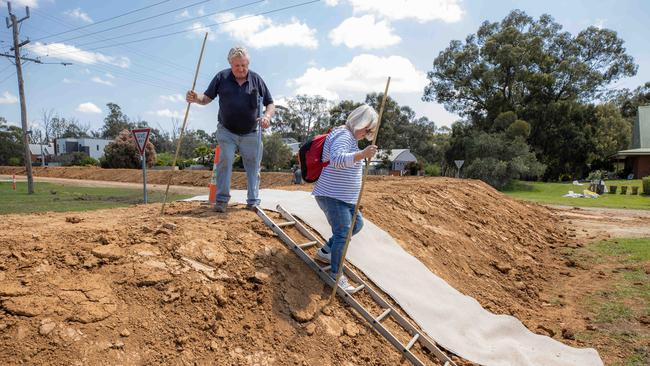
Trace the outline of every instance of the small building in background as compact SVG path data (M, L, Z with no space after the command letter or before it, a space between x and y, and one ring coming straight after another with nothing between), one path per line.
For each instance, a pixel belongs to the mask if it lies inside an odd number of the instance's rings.
M650 176L650 106L639 106L636 120L633 129L633 136L631 149L620 151L611 158L615 160L624 166L623 172L631 172L634 178L640 178Z
M104 148L115 140L113 140L90 138L57 138L54 142L55 153L57 156L76 152L84 152L91 157L98 160L104 156Z
M375 174L404 175L407 165L412 162L417 162L417 158L411 153L409 149L392 149L388 150L378 150L376 155L371 160L371 169L375 170ZM388 161L390 166L388 167L373 169L373 166L377 167L381 167L384 162L384 158Z
M296 139L292 138L282 138L283 143L288 146L291 150L292 151L292 155L296 156L299 152L300 146L300 144Z
M47 165L55 154L54 144L29 144L29 147L31 159L33 165L41 165L39 166Z

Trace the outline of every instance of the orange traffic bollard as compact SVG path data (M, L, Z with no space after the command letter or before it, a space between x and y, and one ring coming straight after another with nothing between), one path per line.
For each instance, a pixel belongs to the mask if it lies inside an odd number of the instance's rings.
M217 191L216 178L217 166L219 159L220 151L220 147L217 145L215 148L215 155L213 165L213 172L212 176L211 181L208 186L209 188L209 203L214 204L216 203L216 195Z

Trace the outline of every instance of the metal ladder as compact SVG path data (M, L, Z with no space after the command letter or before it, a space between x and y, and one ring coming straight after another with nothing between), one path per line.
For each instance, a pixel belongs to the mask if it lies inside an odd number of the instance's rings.
M347 303L351 306L379 333L385 338L414 365L419 366L425 365L411 350L417 341L420 345L430 351L445 366L456 366L449 356L439 349L431 339L420 331L398 312L358 275L346 265L343 271L347 277L360 285L348 294L342 287L337 286L337 293ZM313 246L321 247L323 245L319 239L282 207L279 205L275 208L286 221L281 223L275 223L261 208L257 207L257 213L268 226L280 237L287 247L293 251L311 268L315 271L322 280L330 286L334 286L334 281L328 274L330 266L321 266L304 250ZM402 344L381 322L390 316L412 337L406 345ZM362 290L366 291L370 296L383 310L382 314L373 315L352 296ZM282 228L290 226L294 227L310 241L298 245L293 239L288 236Z

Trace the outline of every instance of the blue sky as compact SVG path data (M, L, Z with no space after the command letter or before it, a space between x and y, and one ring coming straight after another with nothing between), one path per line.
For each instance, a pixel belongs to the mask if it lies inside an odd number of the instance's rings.
M408 105L440 126L449 125L457 119L440 105L420 100L433 59L453 40L475 32L483 20L499 21L513 9L520 9L535 17L548 12L573 35L591 24L615 30L639 66L637 76L619 81L614 87L634 88L650 80L650 49L647 45L647 16L650 12L650 1L571 1L387 0L325 0L284 10L275 11L307 0L234 1L218 0L132 0L128 1L40 0L12 1L14 13L21 18L25 13L24 5L30 6L32 16L22 23L21 39L29 38L32 42L22 50L25 57L39 57L45 62L73 62L71 66L27 63L24 70L29 123L38 128L44 110L52 110L65 118L73 118L95 130L101 128L109 102L117 103L130 118L147 120L151 126L171 131L173 118L182 120L186 105L181 96L191 85L205 27L217 23L209 28L209 37L196 89L202 92L216 72L227 67L226 56L228 49L235 45L245 45L251 54L251 69L263 76L277 103L298 93L319 94L332 100L349 99L361 101L368 92L382 92L387 75L393 77L389 94L402 104ZM0 60L0 114L12 124L21 125L15 69L6 57ZM206 106L191 106L189 128L212 132L216 129L217 102ZM12 32L4 26L0 32L0 50L9 52ZM145 38L173 32L177 35L141 41ZM108 21L104 20L145 7L149 8ZM7 16L6 1L0 1L0 14Z

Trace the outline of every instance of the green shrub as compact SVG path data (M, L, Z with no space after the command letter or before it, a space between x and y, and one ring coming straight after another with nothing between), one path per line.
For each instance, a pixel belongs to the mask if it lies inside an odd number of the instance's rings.
M426 177L427 176L440 176L441 170L440 166L437 164L427 164L424 169Z
M11 166L19 166L23 165L22 163L22 159L19 157L10 157L8 160L8 164Z
M590 172L587 178L588 181L596 180L600 180L604 178L604 174L605 172L600 170L597 170Z
M115 140L104 149L105 154L101 162L102 168L118 168L137 169L141 167L141 158L133 136L131 132L127 130L123 130ZM148 141L145 147L146 153L146 158L147 166L152 167L156 159L156 154L155 149L151 141Z
M156 155L156 161L155 165L158 166L171 166L173 162L174 155L171 153L167 152L163 152Z
M66 154L59 157L58 161L64 166L98 166L99 162L84 152L75 152Z
M642 178L643 194L646 195L650 195L650 176L649 176Z
M531 129L530 124L523 120L515 120L506 130L506 134L509 138L513 139L518 136L524 138L522 139L526 139L529 137Z

